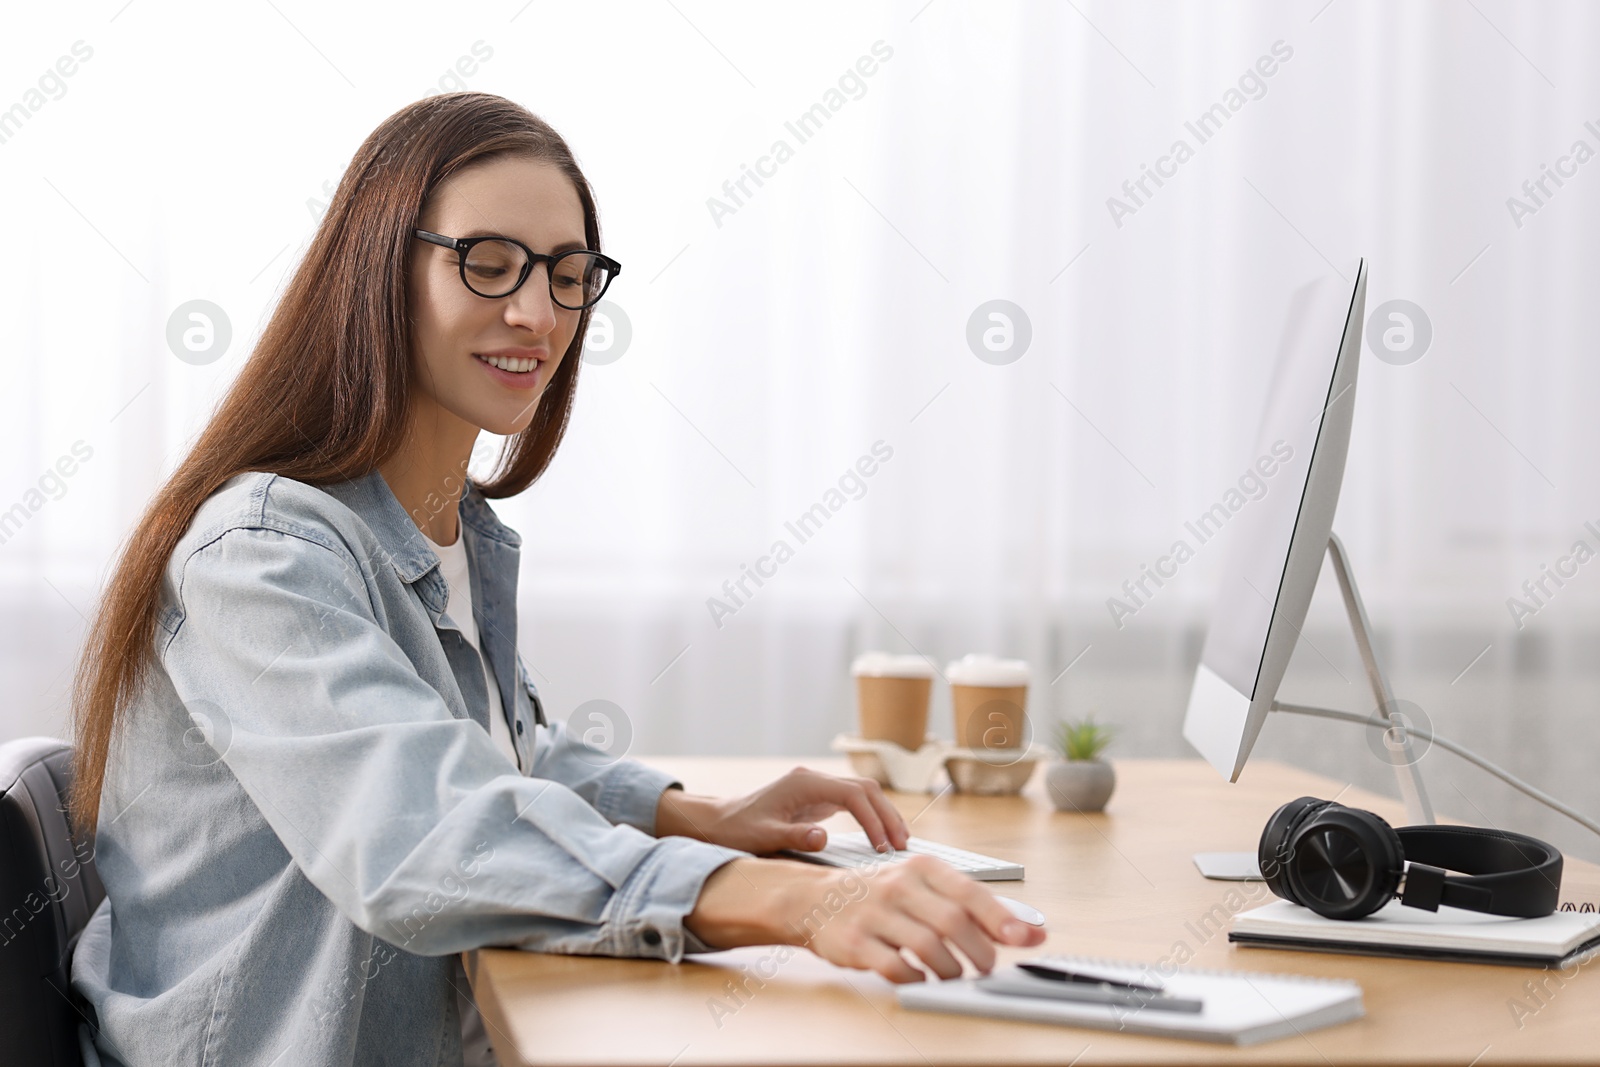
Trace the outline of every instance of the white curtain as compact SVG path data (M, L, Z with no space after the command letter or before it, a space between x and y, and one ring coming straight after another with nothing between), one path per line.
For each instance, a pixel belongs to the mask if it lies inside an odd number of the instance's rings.
M854 718L847 664L865 647L953 657L980 650L1029 660L1034 725L1092 712L1120 730L1111 756L1193 756L1178 734L1225 534L1118 626L1106 605L1245 472L1287 296L1308 278L1370 264L1369 308L1405 299L1425 314L1432 342L1412 363L1365 351L1339 520L1396 688L1437 727L1592 812L1600 809L1594 662L1600 563L1561 563L1573 576L1525 591L1600 526L1592 304L1600 208L1600 92L1589 53L1600 15L1585 5L1323 3L1171 4L929 2L763 6L639 0L598 10L522 3L351 8L291 2L233 8L112 3L85 9L29 9L6 37L0 183L6 197L4 450L0 487L8 735L64 731L69 670L114 549L236 373L312 232L319 201L374 124L430 89L478 88L520 100L564 132L598 192L607 250L626 265L609 298L620 311L596 340L566 444L544 480L497 510L524 535L520 643L556 716L601 698L624 709L636 752L819 754ZM1284 693L1365 713L1373 707L1327 573ZM1582 855L1600 847L1440 751L1425 758L1437 805L1446 815L1542 832ZM1390 792L1392 781L1353 727L1271 721L1257 752ZM176 358L165 334L174 309L199 298L223 308L234 334L222 359L196 366ZM933 728L948 735L948 694L936 686Z

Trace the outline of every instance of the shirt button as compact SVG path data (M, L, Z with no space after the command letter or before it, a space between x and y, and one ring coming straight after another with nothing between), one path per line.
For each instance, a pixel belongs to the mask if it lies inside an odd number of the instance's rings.
M643 932L643 940L647 945L656 946L660 944L661 940L661 936L657 930L649 929Z
M516 732L520 735L524 733L524 727L523 723L520 719L515 722Z

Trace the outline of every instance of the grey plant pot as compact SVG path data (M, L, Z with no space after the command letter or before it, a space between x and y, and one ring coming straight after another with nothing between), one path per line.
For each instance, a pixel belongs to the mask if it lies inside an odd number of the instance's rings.
M1092 760L1054 760L1047 766L1045 783L1048 796L1057 810L1068 812L1101 812L1115 789L1115 775L1112 765L1101 759L1097 758Z

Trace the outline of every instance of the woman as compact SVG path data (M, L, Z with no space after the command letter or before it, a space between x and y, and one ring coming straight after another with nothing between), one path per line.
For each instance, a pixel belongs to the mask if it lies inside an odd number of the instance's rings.
M157 495L126 546L89 636L77 681L75 825L97 832L97 863L108 894L78 944L72 974L94 1017L84 1036L86 1059L109 1066L494 1063L457 956L481 945L666 959L745 944L800 943L826 959L902 982L922 979L901 948L945 978L962 973L953 948L988 971L995 943L1037 945L1043 932L1020 926L985 889L940 863L919 858L881 870L863 895L859 875L755 854L824 844L816 819L848 809L878 846L905 847L908 827L872 781L797 770L743 798L690 795L669 775L597 753L547 721L515 647L519 535L500 524L487 501L520 493L549 465L571 409L589 310L621 267L603 255L592 192L561 137L525 109L494 95L462 92L423 100L386 119L360 149L260 342L190 453ZM479 485L465 471L480 431L509 438L494 478ZM823 899L852 901L836 913L816 908Z

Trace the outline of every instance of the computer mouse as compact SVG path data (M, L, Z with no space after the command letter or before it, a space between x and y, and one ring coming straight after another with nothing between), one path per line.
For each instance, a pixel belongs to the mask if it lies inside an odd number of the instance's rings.
M1010 910L1014 917L1025 923L1036 926L1043 926L1046 920L1044 915L1041 911L1021 902L1008 897L996 894L996 899Z

